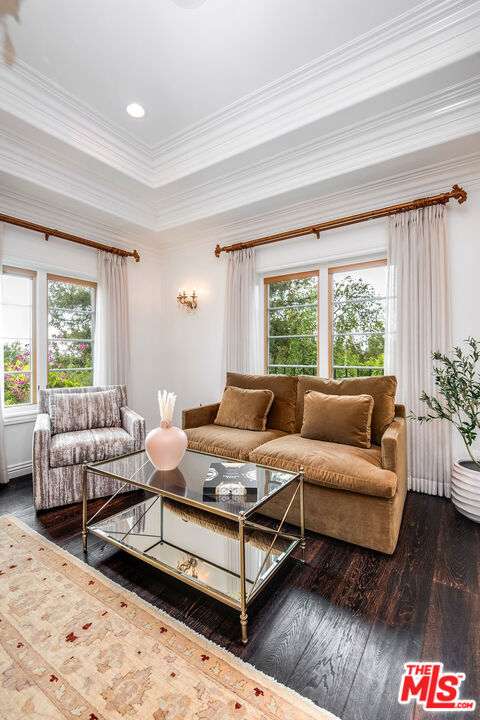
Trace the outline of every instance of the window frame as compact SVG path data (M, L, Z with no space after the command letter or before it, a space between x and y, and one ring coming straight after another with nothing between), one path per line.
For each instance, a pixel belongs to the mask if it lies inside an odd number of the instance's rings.
M31 380L31 402L12 405L7 405L3 402L4 410L23 408L30 408L37 404L37 293L37 271L21 267L9 265L2 265L2 275L14 275L24 277L30 277L32 280L32 296L31 349L30 357L31 359L31 368L30 372ZM5 378L4 380L5 372L4 367L2 367L2 386L1 391L4 399ZM2 300L2 313L3 311L3 298ZM3 356L3 344L2 346L2 358Z
M48 332L49 320L49 281L55 281L66 282L71 284L87 286L94 289L94 303L91 345L92 343L92 387L94 386L95 346L95 335L97 316L97 300L98 296L97 287L97 282L77 278L70 276L65 276L52 273L46 273L46 334L45 338L46 346L46 372L45 387L49 388L49 336Z
M317 375L319 374L320 358L319 346L320 344L320 269L296 273L292 273L264 278L264 373L268 375L269 359L269 329L268 322L269 318L268 297L268 286L273 283L312 277L317 277Z
M385 258L380 259L338 266L333 266L328 268L328 341L329 373L329 377L333 379L333 366L332 319L333 302L332 297L332 291L333 275L340 272L346 272L350 271L383 266L387 266L387 259Z

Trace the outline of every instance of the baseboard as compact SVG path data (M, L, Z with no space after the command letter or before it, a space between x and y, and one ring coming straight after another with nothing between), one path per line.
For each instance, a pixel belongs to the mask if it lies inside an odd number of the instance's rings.
M8 478L11 479L32 473L32 461L30 460L24 462L12 464L8 466Z

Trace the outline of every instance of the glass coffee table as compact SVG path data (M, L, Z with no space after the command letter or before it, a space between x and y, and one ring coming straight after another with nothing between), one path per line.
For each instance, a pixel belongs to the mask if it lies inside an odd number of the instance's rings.
M167 471L157 471L143 450L109 460L83 465L83 507L82 522L83 550L87 552L87 532L96 535L151 565L240 611L242 643L247 643L247 607L258 595L296 547L300 544L303 563L305 558L303 470L295 473L188 450L177 469ZM89 474L105 476L119 480L119 488L89 520L88 518L87 480ZM100 520L95 520L113 498L129 485L148 491L151 496L127 509ZM285 513L274 529L259 512L270 500L288 485L292 485L292 494L285 503ZM296 498L300 505L300 535L283 531L285 519Z

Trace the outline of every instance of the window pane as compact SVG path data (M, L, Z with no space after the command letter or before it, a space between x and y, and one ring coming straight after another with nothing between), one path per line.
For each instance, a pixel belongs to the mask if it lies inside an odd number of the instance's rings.
M86 285L51 279L48 283L49 328L48 358L49 370L48 387L67 387L91 385L93 381L92 373L93 359L93 340L95 321L95 288Z
M84 310L91 311L94 304L94 288L86 285L67 282L56 280L49 280L49 286L48 290L49 296L49 306L51 307L68 309L73 310Z
M30 339L32 331L32 307L9 305L4 304L3 311L3 337L10 339L19 338Z
M383 367L384 361L384 334L376 334L374 335L359 335L333 336L333 366L374 366Z
M49 338L64 338L87 339L91 339L93 330L92 323L92 315L89 313L84 313L61 310L49 309Z
M386 265L381 265L374 267L355 267L347 271L335 272L331 274L332 303L331 315L332 334L331 341L332 363L332 373L334 377L360 377L373 374L383 374L384 358L386 274Z
M318 275L304 278L284 278L267 284L267 326L265 330L267 337L267 372L274 374L280 373L289 375L308 374L316 375L318 366Z
M333 303L332 308L332 329L335 334L352 333L379 332L384 333L385 325L385 301L376 299L367 298L360 300Z
M14 275L6 273L3 276L3 304L12 304L28 306L32 306L32 282L31 277Z
M92 368L92 345L91 341L65 341L49 341L49 366L51 369L74 368Z
M57 387L70 387L91 386L93 383L93 370L75 370L71 371L65 370L61 371L49 371L49 378L48 387L52 388Z
M31 393L31 377L30 373L22 373L16 374L4 373L4 397L5 407L15 405L30 403L32 402Z
M275 282L268 285L269 291L269 307L276 307L295 304L317 303L318 277L313 277L289 280Z
M32 403L34 399L32 377L34 359L32 355L33 346L33 321L34 305L33 290L34 284L32 275L11 273L7 271L2 276L2 332L3 358L2 379L5 407Z
M314 334L317 332L317 318L318 320L317 305L313 307L308 307L300 309L272 309L269 314L270 320L269 332L271 336L286 335L291 335Z
M317 366L317 345L316 338L282 338L278 339L270 339L269 344L269 356L268 363L271 365L308 365Z

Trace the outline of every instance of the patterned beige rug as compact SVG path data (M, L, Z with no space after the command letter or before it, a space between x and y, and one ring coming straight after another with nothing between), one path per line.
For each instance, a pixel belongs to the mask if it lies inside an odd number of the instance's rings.
M112 720L116 719L167 720L326 720L334 717L262 674L121 587L59 548L10 515L0 518L0 718L4 719L57 720L64 718L79 720Z

